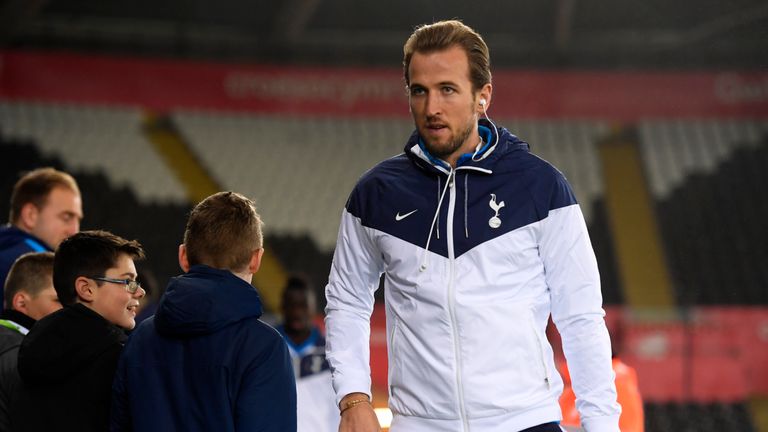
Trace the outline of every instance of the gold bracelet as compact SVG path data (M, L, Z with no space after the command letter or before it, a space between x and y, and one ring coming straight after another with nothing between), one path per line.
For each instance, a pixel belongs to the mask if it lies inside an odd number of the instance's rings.
M350 401L349 401L344 404L344 408L341 409L340 414L342 414L349 409L363 403L370 403L370 399L355 399Z

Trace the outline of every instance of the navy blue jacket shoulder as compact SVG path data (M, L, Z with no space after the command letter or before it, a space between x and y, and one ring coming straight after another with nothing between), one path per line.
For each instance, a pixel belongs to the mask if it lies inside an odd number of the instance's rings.
M258 294L253 287L230 272L203 266L193 266L188 273L171 280L154 316L142 322L131 335L121 358L113 387L112 431L238 431L291 432L296 430L296 394L294 377L286 344L277 331L260 320L262 305Z
M44 242L32 235L10 225L0 227L0 299L3 294L3 289L7 275L12 265L18 257L26 253L34 252L52 251Z

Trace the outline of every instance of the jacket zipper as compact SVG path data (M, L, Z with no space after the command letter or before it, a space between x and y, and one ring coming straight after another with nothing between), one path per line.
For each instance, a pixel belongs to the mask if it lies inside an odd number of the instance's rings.
M453 240L453 223L455 208L456 197L455 178L455 169L452 169L448 178L450 192L447 222L446 228L447 232L447 244L449 259L449 265L450 269L449 274L448 299L449 311L452 325L454 352L456 360L456 379L459 402L459 411L463 426L464 432L469 432L469 427L464 399L463 385L461 376L462 372L462 363L460 351L460 347L455 310L455 260Z

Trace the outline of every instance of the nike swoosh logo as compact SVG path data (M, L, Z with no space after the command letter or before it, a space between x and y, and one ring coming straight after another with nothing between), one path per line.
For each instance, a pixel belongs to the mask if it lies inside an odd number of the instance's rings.
M419 210L417 209L402 215L398 212L395 218L396 221L400 221L413 214Z

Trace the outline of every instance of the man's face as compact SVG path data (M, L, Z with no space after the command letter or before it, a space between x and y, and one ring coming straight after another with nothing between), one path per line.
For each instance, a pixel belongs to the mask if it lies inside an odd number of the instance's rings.
M80 223L83 216L81 199L80 195L65 187L55 187L50 192L45 203L42 208L34 208L31 222L30 233L42 240L49 246L54 249L65 239L79 231Z
M30 296L25 303L25 311L23 311L26 315L36 320L39 320L48 315L62 308L55 290L51 281L50 286L39 292L36 296Z
M283 302L284 325L289 331L297 333L305 332L311 328L311 322L314 310L314 303L310 297L304 292L298 291L290 291L285 294Z
M427 53L414 52L409 67L409 80L410 108L418 131L430 153L454 165L456 160L461 154L473 151L480 139L477 133L478 103L478 92L473 91L472 84L469 77L469 67L467 55L461 47L453 46L445 50Z
M89 306L111 323L126 329L132 329L135 325L135 319L140 300L145 294L144 289L139 289L133 295L126 290L126 285L112 282L101 282L101 287L94 282L93 299ZM137 273L133 260L129 255L121 254L118 258L115 266L107 270L104 275L87 275L116 279L137 279Z

